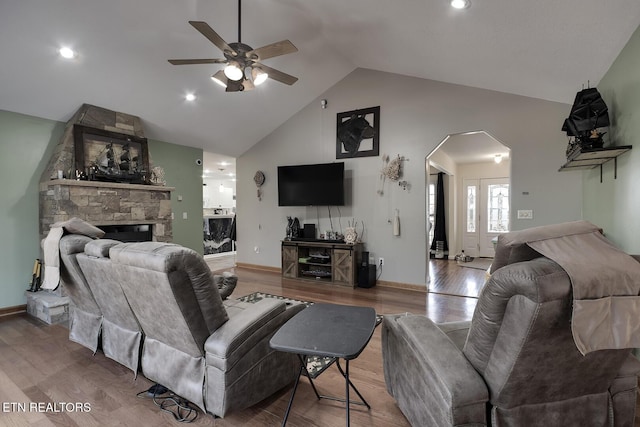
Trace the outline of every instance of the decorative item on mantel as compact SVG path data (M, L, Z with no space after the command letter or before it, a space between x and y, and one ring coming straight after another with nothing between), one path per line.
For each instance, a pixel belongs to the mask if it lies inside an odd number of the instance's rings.
M166 185L165 176L165 172L163 168L158 166L156 166L151 169L151 174L150 183L153 185L161 186L165 186Z

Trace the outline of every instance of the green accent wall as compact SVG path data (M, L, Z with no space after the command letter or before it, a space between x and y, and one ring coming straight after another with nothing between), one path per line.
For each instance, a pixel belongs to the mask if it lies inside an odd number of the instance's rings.
M618 158L617 171L617 179L614 179L615 167L613 160L603 166L602 184L600 180L600 168L596 168L583 173L583 218L603 228L606 236L627 253L640 254L640 75L640 26L632 36L629 41L600 82L598 88L608 106L611 124L607 135L613 145L632 145L634 149Z
M25 291L30 283L34 260L41 256L39 233L39 182L41 174L56 145L63 134L65 123L6 111L0 110L0 176L2 200L0 204L0 309L26 304ZM154 165L164 167L167 185L177 188L172 194L172 206L175 216L173 223L173 241L203 254L202 227L202 167L195 164L197 158L202 158L202 150L159 141L149 140L150 154ZM188 220L182 220L182 212L187 212ZM183 201L177 202L177 195L182 195Z
M176 188L172 193L172 210L174 217L172 226L173 230L173 242L192 249L201 254L204 254L203 241L203 196L202 190L203 182L202 178L203 170L202 165L195 164L197 160L203 158L203 150L150 139L149 144L150 155L153 166L158 166L164 169L167 186ZM183 213L187 213L187 220L183 219Z
M21 305L27 303L23 292L29 287L35 258L40 258L39 220L39 181L42 172L64 130L64 123L4 111L0 111L0 176L2 199L0 206L0 308Z

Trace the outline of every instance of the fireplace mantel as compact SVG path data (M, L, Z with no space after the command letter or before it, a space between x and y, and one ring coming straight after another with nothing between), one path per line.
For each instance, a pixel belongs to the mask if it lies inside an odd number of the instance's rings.
M88 187L115 189L123 189L136 190L151 191L170 192L175 190L175 187L171 187L151 185L120 183L96 181L89 181L66 179L56 179L43 182L40 183L40 188L42 192L43 187L58 185Z
M40 182L40 230L41 238L45 237L53 223L77 217L97 226L104 225L120 225L153 224L152 232L154 241L172 242L171 193L175 187L92 181L84 181L65 179L56 179Z

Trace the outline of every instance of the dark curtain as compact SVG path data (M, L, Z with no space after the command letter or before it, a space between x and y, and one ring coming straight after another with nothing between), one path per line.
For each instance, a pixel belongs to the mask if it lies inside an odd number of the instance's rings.
M443 250L445 254L448 253L448 246L446 234L445 205L445 198L443 178L444 174L443 172L438 173L438 178L436 192L436 197L434 233L434 237L430 247L431 251L436 251L436 242L441 241L443 242Z

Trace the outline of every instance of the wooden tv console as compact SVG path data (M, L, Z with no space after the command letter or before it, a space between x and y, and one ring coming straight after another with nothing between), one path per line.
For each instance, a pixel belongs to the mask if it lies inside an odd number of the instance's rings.
M361 259L362 243L352 244L317 241L282 241L282 276L286 278L303 279L339 285L357 287L357 266Z

